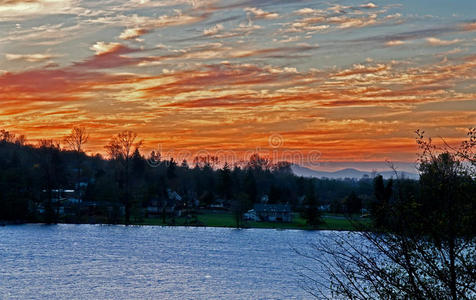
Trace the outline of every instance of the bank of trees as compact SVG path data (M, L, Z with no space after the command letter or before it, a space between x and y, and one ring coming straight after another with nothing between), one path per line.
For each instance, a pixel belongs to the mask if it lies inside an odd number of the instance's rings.
M441 147L435 146L431 139L425 139L422 132L417 131L417 142L421 149L419 160L420 181L401 179L385 182L379 177L374 178L374 190L375 198L371 211L373 222L369 228L356 223L359 233L333 235L311 245L308 251L298 251L309 259L310 264L303 267L301 274L305 288L318 298L379 299L476 299L476 163L476 132L473 128L468 134L468 139L458 147L448 145Z
M105 156L86 154L84 150L89 140L89 134L85 128L75 128L60 142L46 139L30 144L24 136L17 136L7 131L0 131L0 220L16 221L61 222L88 222L129 223L140 221L146 214L146 207L157 206L163 222L167 222L168 191L174 191L182 197L181 205L192 213L196 207L209 207L219 200L229 210L236 214L237 225L242 223L242 214L267 197L269 204L290 204L293 211L301 214L309 225L318 227L321 221L320 209L360 216L361 209L371 209L373 201L373 179L368 177L357 180L312 179L294 176L287 162L273 163L257 154L252 155L247 161L236 164L221 162L212 156L201 156L179 161L172 158L164 158L157 152L143 153L141 139L134 132L126 131L118 133L105 142ZM76 205L66 213L60 210L55 202L60 190L75 190Z
M271 204L290 204L294 212L301 212L307 219L309 224L318 225L320 218L318 211L319 206L330 204L335 200L343 204L346 197L354 191L360 197L369 200L372 182L368 177L360 181L344 180L309 179L295 176L286 162L273 163L257 154L252 155L248 161L235 164L220 162L214 156L201 156L178 162L171 158L165 158L155 152L147 154L142 152L140 139L134 132L126 131L113 135L105 144L106 156L85 154L84 150L89 140L89 134L85 128L75 128L61 141L46 140L29 144L25 136L17 136L5 130L0 131L0 220L14 221L65 222L87 222L132 223L144 217L148 206L155 205L165 210L160 214L166 221L165 208L169 198L168 191L174 191L182 197L182 204L188 207L208 207L220 199L226 208L236 213L237 222L241 222L242 213L247 211L266 196ZM60 211L55 200L63 190L74 190L77 205L67 213ZM339 204L338 211L343 210L344 206Z

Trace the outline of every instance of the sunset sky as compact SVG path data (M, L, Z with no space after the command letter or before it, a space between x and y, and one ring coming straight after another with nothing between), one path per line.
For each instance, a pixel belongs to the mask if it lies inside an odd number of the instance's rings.
M415 161L416 148L414 131L420 127L430 135L444 137L450 142L463 138L468 127L476 126L476 0L346 1L262 0L219 1L211 0L135 0L131 1L27 0L0 0L0 127L18 134L25 134L31 142L44 137L61 139L75 126L84 126L90 131L89 153L104 152L104 145L113 134L123 130L134 130L143 141L145 153L159 146L164 151L233 150L239 152L270 148L269 137L278 138L279 150L319 151L323 162Z

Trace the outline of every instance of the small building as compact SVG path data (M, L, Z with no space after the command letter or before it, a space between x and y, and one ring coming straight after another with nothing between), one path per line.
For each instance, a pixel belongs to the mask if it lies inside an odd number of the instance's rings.
M267 194L264 194L261 198L261 203L267 204L269 200L269 198Z
M182 201L182 197L176 192L171 190L172 189L167 189L167 193L169 200L171 200L177 202Z
M262 221L273 222L292 222L292 213L291 208L289 204L255 204L254 209L258 218Z
M150 201L148 206L146 207L146 211L147 215L157 215L161 213L161 208L160 201L156 198L155 198Z
M247 212L243 214L243 218L246 220L256 221L260 221L260 219L257 215L255 209L252 209Z
M72 214L76 213L77 207L79 200L76 196L76 191L72 189L52 189L49 191L43 188L42 193L42 198L46 201L49 197L48 193L51 192L51 204L55 212L59 215ZM37 210L40 214L44 214L46 210L44 203L40 203L37 208Z
M221 210L225 209L226 200L219 198L217 200L216 198L212 204L210 204L210 208L212 209L216 209Z
M166 201L161 203L162 205L160 211L164 211L165 208L165 213L179 217L182 215L182 211L184 204L183 198L177 192L170 189L167 189L167 193L168 199L166 199ZM163 206L165 203L165 207Z

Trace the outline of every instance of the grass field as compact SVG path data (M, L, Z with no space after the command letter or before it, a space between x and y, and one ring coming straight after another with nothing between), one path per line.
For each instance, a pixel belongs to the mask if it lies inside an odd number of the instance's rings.
M321 230L356 230L353 224L346 218L342 215L323 215L323 223L317 227L312 227L307 225L305 220L296 213L293 213L293 223L263 222L245 221L243 228L260 228L283 229ZM205 212L197 215L200 226L213 227L236 227L236 223L233 214L228 212ZM171 221L169 218L166 223L163 223L161 218L146 218L141 222L135 224L140 225L155 225L164 226L171 225ZM186 226L186 219L183 217L179 217L175 219L175 226ZM370 222L368 219L357 219L357 222L364 225Z

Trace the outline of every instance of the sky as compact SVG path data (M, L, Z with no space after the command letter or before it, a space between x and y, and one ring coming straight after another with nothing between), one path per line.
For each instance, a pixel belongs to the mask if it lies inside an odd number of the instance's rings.
M421 129L433 137L441 136L451 143L463 138L468 127L476 126L476 0L348 1L264 0L116 0L94 1L72 0L0 0L0 127L27 137L32 142L42 138L62 139L75 126L84 126L90 133L88 153L104 152L104 146L112 135L124 130L136 131L143 142L144 151L155 149L170 153L208 151L267 152L314 154L323 165L351 163L355 166L387 161L413 163L416 157L415 129Z

